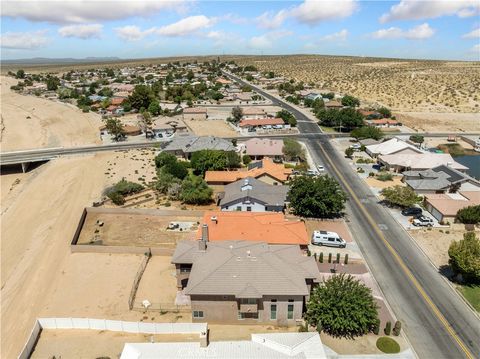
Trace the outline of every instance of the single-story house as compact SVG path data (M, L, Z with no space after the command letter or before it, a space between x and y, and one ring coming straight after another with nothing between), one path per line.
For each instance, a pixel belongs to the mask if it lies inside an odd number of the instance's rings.
M330 100L332 101L325 102L325 108L328 109L342 109L344 107L340 102L335 100Z
M253 138L245 141L246 150L246 154L253 159L257 160L261 159L265 157L269 157L273 159L280 160L284 158L283 151L283 140L277 140L257 138Z
M219 211L208 211L204 213L202 224L208 225L209 231L209 241L241 240L259 242L265 242L269 244L297 245L306 250L309 243L309 238L304 221L296 220L287 220L283 213L273 212ZM202 229L198 228L195 239L202 239Z
M440 165L440 166L425 170L415 171L403 171L403 181L418 194L445 193L455 187L455 191L480 191L480 182L474 178L447 165Z
M281 129L285 127L285 124L282 118L272 118L266 117L268 118L250 119L243 119L240 121L239 126L242 130L246 130L248 132L253 132L257 129L265 127L266 128L270 128Z
M179 285L182 289L185 285L184 293L190 296L193 322L201 322L229 324L264 324L290 326L297 326L297 321L302 319L304 307L309 298L312 285L319 280L319 269L313 257L306 256L297 245L270 245L264 242L255 242L240 240L210 241L208 225L204 225L202 239L198 241L186 240L178 242L171 261L185 277Z
M292 172L292 169L285 168L284 164L276 164L269 158L265 158L261 161L249 163L247 170L217 171L206 171L205 176L205 181L210 185L225 185L248 177L252 177L262 181L273 185L284 184L289 178Z
M285 208L287 195L289 188L288 186L281 186L268 184L252 177L248 177L225 186L224 191L217 194L217 201L222 211L237 211L260 212L265 212L269 211L276 212L282 212Z
M210 342L206 339L204 344L198 341L188 342L166 342L144 343L125 343L120 359L131 359L176 358L181 357L185 359L199 358L220 359L230 358L235 359L249 358L250 359L263 359L268 358L283 359L294 358L317 359L326 359L327 357L325 350L318 332L287 332L283 333L271 333L251 334L251 340L231 341L216 341Z
M120 105L127 100L125 99L127 98L119 97L113 97L110 102L111 105Z
M380 155L378 158L378 162L386 167L387 170L391 170L395 172L402 172L406 170L416 170L418 171L430 169L442 165L446 165L459 171L464 172L469 168L455 161L450 154L441 154L428 152L416 153L418 154L406 153L398 153L387 155Z
M386 141L372 145L366 146L366 153L370 155L373 159L380 155L405 154L421 154L425 152L412 145L398 138L393 138Z
M237 100L243 102L248 102L252 101L252 93L248 92L242 93L244 92L236 94L235 93L234 98Z
M183 109L183 120L206 120L208 116L207 113L207 109L204 107L189 107Z
M260 107L250 107L246 108L242 108L242 119L256 119L263 118L267 117L264 109Z
M431 194L425 195L424 201L426 209L439 221L445 221L453 222L458 211L466 207L480 205L480 191L463 191L461 192L453 193Z
M171 153L177 156L182 157L189 159L192 153L195 152L208 149L211 150L232 151L236 151L236 149L233 145L232 142L221 138L210 136L192 136L189 135L185 136L176 136L164 149L165 152Z
M151 137L166 138L171 137L175 133L187 133L188 129L184 122L180 118L164 117L154 118L151 128Z
M221 84L222 85L228 85L232 83L231 81L222 77L220 77L216 79L216 82Z
M311 100L313 101L317 99L322 99L322 96L321 95L317 93L311 93L313 92L309 93L305 96L304 95L304 99Z

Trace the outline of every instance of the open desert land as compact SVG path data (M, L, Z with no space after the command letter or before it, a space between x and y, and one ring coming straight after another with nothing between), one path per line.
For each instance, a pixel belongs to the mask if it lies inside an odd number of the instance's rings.
M195 135L200 136L206 136L229 137L233 137L238 136L238 133L229 125L223 120L205 120L185 119L184 121L186 125Z
M54 286L67 272L62 275L62 268L66 268L72 256L69 246L83 208L100 199L104 190L124 177L133 180L144 177L147 181L154 177L155 169L151 165L154 154L152 150L132 150L62 158L51 161L26 174L10 174L6 177L2 176L1 233L2 242L1 263L2 276L1 281L2 347L1 358L9 358L17 356L41 310L47 302L53 300L50 296ZM112 278L118 276L119 270L112 273ZM85 266L94 266L94 262L86 262ZM15 182L18 182L13 190L9 190Z
M396 113L404 113L417 120L423 120L420 126L425 130L435 131L437 125L445 126L449 129L460 128L465 131L480 127L480 95L478 91L480 87L480 62L460 62L413 60L397 60L374 58L301 55L284 56L241 57L236 60L239 65L251 64L263 71L269 70L278 75L312 84L317 88L329 89L336 92L349 94L359 97L364 105L384 105L390 108ZM412 127L417 122L406 119L406 126ZM462 117L452 117L457 113L466 114ZM438 124L438 118L441 122L450 121L443 124Z
M15 85L18 81L10 77L1 76L1 139L0 143L2 152L9 151L40 148L59 147L69 147L101 143L98 129L102 124L100 115L92 113L84 113L79 109L71 105L37 97L33 95L22 95L10 90L10 86Z

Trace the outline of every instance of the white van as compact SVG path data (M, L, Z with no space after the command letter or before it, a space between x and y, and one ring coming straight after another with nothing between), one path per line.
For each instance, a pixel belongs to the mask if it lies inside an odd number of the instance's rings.
M314 231L312 235L312 238L311 243L314 245L320 245L336 247L345 248L346 246L346 242L335 232L324 231L320 230L321 231Z

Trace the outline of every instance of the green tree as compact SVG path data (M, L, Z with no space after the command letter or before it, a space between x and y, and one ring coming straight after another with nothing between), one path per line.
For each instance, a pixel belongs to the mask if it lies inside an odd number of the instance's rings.
M167 194L172 185L181 183L181 181L170 173L166 172L167 171L160 170L157 174L157 179L154 186L156 190L163 194Z
M456 217L455 219L459 222L463 223L464 224L479 224L480 222L480 205L475 205L477 206L469 206L461 209L457 212Z
M166 152L160 152L155 158L155 164L157 168L160 168L169 163L177 162L177 160L176 156L170 153Z
M304 149L298 141L291 139L288 138L284 139L283 144L282 151L288 161L305 161L306 159L305 151Z
M47 78L46 82L48 91L55 91L57 90L59 85L60 85L60 79L54 76L51 76Z
M393 205L396 205L402 207L410 207L415 204L420 202L422 198L416 194L412 188L405 186L396 185L396 186L385 188L380 192L384 197L386 201Z
M326 175L317 177L303 176L297 177L290 181L290 190L288 194L288 199L292 212L296 215L309 218L333 218L341 216L345 207L345 202L347 198L345 193L341 188L338 182L332 177Z
M348 95L345 95L341 100L342 105L345 106L353 107L357 107L360 105L360 101L356 98L352 96Z
M181 185L181 189L180 198L184 203L191 204L201 205L210 203L212 201L212 197L213 191L202 178L198 176L190 175L184 179Z
M251 163L252 160L250 156L246 154L245 154L242 159L242 161L244 165L249 165L247 164Z
M193 153L191 157L191 166L194 170L195 174L204 175L205 171L210 170L222 170L230 168L235 168L240 166L240 159L238 155L234 152L229 152L218 150L202 150Z
M161 171L168 173L181 180L185 178L188 174L188 170L187 169L183 163L176 160L177 161L166 163L161 169Z
M153 116L157 116L159 115L161 111L161 107L158 101L159 100L154 100L152 101L151 101L148 107L148 112Z
M243 115L243 111L242 108L237 106L237 107L232 108L232 115L236 122L238 122L242 119Z
M340 110L334 109L329 110L325 109L321 109L316 112L316 117L320 120L319 123L320 125L330 127L341 127L348 130L354 128L363 126L363 117L358 111L353 108L345 108Z
M134 109L140 110L141 108L148 109L151 102L153 101L154 97L153 90L152 92L151 88L145 85L136 85L132 94L128 97L128 101Z
M454 241L450 246L448 251L449 259L449 263L454 273L461 274L463 280L468 283L480 283L480 240L476 237L475 232L468 232L464 234L464 239L458 241Z
M109 118L105 121L105 125L108 132L113 136L114 136L115 141L117 141L121 138L125 136L125 132L123 126L123 125L119 119L113 118Z
M372 295L371 289L366 286L351 275L342 273L331 277L318 286L314 288L307 304L307 310L305 316L306 321L311 325L316 327L319 332L323 331L335 337L353 338L367 334L375 329L378 318L378 307Z
M25 71L23 69L19 69L16 73L16 78L19 79L24 79L25 77Z
M282 110L276 113L276 115L277 118L282 118L283 122L290 125L293 127L295 127L297 123L297 121L293 114L286 110Z
M381 108L377 109L377 112L381 114L384 118L390 118L392 114L391 115L391 111L388 108L384 107L379 107Z
M424 136L420 135L411 135L409 138L412 142L420 144L424 142Z
M377 140L380 140L384 135L384 133L379 128L372 126L365 126L354 129L351 133L351 136L357 139L365 139L369 138Z
M351 158L352 158L352 157L354 153L354 152L353 148L349 147L345 150L345 153L346 157Z

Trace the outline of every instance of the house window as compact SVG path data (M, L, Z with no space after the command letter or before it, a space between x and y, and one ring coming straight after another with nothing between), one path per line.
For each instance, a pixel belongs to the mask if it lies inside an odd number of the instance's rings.
M270 313L270 319L272 320L276 320L277 318L277 305L275 304L271 304Z
M251 206L247 206L246 208L248 212L251 212L252 210Z
M193 318L204 318L204 312L202 311L193 311Z
M241 209L242 211L241 206L237 206L236 209L236 211L241 211Z
M247 304L252 305L257 304L257 300L254 298L243 298L242 300L242 304Z
M287 309L287 319L293 319L294 315L294 305L292 304L288 304Z
M240 313L239 311L238 315L238 319L240 320L251 319L258 319L258 313Z

